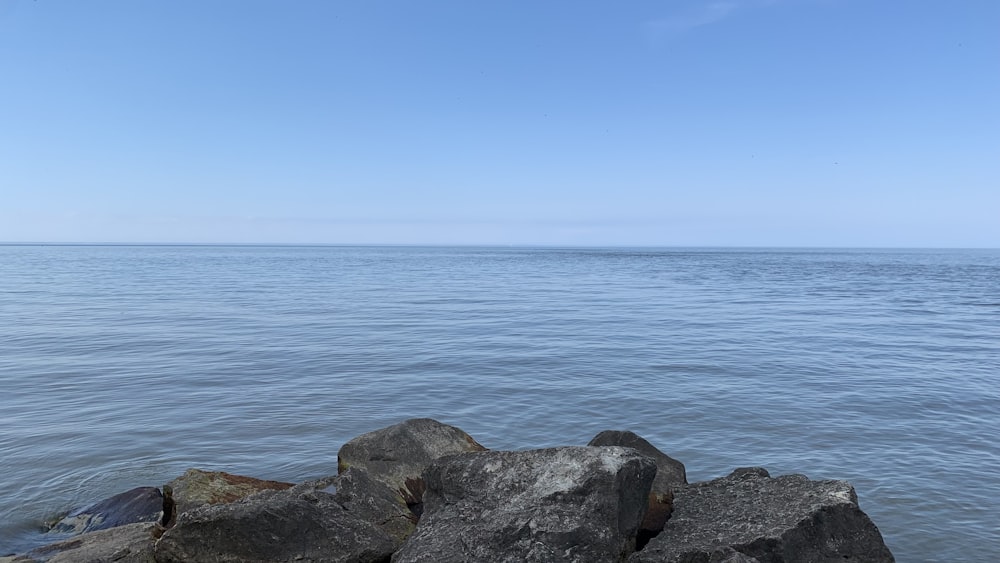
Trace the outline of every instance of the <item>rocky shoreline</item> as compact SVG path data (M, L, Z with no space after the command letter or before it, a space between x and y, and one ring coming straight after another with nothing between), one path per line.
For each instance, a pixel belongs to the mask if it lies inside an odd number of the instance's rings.
M586 445L523 451L490 451L460 429L429 419L413 419L353 438L339 450L337 475L297 484L192 469L162 488L140 486L69 515L52 528L71 537L21 554L0 557L0 563L65 562L163 563L186 562L547 562L551 561L657 563L894 562L876 526L859 507L854 488L846 481L812 480L800 475L771 476L763 468L742 468L716 480L688 484L684 466L632 432L605 431Z

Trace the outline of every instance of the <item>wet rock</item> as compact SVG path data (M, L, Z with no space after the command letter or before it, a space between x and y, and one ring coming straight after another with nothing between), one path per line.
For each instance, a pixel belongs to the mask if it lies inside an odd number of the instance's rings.
M181 476L167 484L173 491L173 498L177 515L203 505L229 503L252 494L266 490L283 490L291 488L294 484L260 479L223 472L210 472L197 469L189 469ZM162 511L162 506L157 506L158 512Z
M174 527L166 531L154 547L157 563L178 563L195 561L232 562L350 562L354 563L383 562L388 560L396 544L382 529L345 509L332 494L318 490L302 492L302 488L284 491L266 491L226 504L206 505L180 514Z
M393 563L486 561L497 562L535 562L568 561L587 562L620 561L633 550L638 527L645 511L648 492L656 471L655 462L628 448L562 447L542 450L514 452L487 452L450 456L431 464L426 471L425 511L413 535L393 557Z
M150 533L151 523L134 523L82 534L67 540L34 549L26 554L27 560L51 563L155 563L153 552L153 539Z
M630 431L616 431L608 430L600 433L589 442L588 446L614 446L629 447L654 460L657 466L657 473L649 494L646 516L640 526L640 532L637 547L642 548L649 540L661 532L673 509L673 489L677 486L687 484L686 471L683 463L665 454L643 438Z
M85 508L72 513L53 525L51 531L58 533L71 533L76 534L100 530L132 523L156 521L160 515L162 504L162 495L156 487L139 487L113 496Z
M428 418L407 420L395 425L358 436L342 446L338 453L338 472L343 473L352 467L364 470L374 479L385 484L398 493L403 500L419 516L421 509L420 504L424 486L421 475L429 463L443 456L487 450L464 431Z
M675 491L674 512L663 531L641 551L630 557L630 563L691 562L744 562L754 560L770 563L848 562L885 563L894 561L877 528L858 506L856 493L848 482L811 480L801 475L789 475L773 478L762 468L743 468L721 479L679 487Z

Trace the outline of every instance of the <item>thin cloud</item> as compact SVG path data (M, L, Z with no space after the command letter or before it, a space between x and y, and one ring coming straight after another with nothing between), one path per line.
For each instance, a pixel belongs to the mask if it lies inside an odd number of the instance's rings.
M667 17L646 22L644 26L648 34L654 39L662 37L680 34L696 28L716 23L723 20L731 15L737 10L738 6L737 2L713 2L688 11Z

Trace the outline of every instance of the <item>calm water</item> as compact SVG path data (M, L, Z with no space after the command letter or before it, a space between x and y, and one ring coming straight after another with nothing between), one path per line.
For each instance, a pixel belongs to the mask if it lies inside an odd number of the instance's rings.
M355 435L411 417L428 416L459 426L492 449L518 449L584 443L603 429L632 429L686 464L691 481L721 476L738 466L763 465L774 473L802 472L810 477L848 479L900 561L1000 561L1000 251L726 250L272 247L0 246L0 555L41 543L40 524L54 515L138 485L161 485L192 466L293 482L335 473L338 446Z

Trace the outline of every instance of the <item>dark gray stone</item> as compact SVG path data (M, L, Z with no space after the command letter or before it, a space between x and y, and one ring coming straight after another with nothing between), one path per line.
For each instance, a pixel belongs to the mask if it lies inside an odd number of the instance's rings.
M261 563L268 562L315 562L372 563L388 561L397 543L374 523L366 521L344 508L331 493L294 489L283 491L265 491L225 504L206 505L180 514L174 527L166 531L154 548L157 563L178 563L196 561Z
M343 473L352 467L364 470L374 479L385 484L392 490L398 493L405 503L419 516L421 499L424 488L421 475L429 463L443 456L487 450L464 431L428 418L407 420L395 425L358 436L342 446L338 453L338 472Z
M38 548L26 553L28 560L52 563L155 563L153 552L154 540L150 533L152 523L134 523L82 534L73 538Z
M608 430L598 434L587 444L591 446L617 446L634 448L641 453L653 459L657 465L657 474L652 487L653 491L665 493L678 485L687 484L686 471L684 464L662 452L645 439L630 431L616 431Z
M750 561L754 558L760 563L829 563L838 562L891 563L894 558L884 543L879 530L858 506L855 490L846 481L810 480L800 474L771 478L763 468L743 468L721 479L679 487L675 490L674 511L664 530L641 551L630 557L630 563L704 563Z
M642 547L662 530L672 511L674 487L687 483L685 466L679 461L672 458L655 447L645 439L630 431L616 431L608 430L600 433L591 440L588 445L601 447L610 446L629 447L654 460L657 466L657 473L650 491L646 515L641 525L638 547Z
M294 486L289 492L296 494L311 492L324 492L334 495L334 500L355 516L363 520L374 523L389 535L397 547L412 534L418 519L396 492L391 490L384 484L375 480L363 470L356 468L350 468L342 474L305 482Z
M585 562L620 561L634 549L636 534L645 511L648 493L656 471L655 462L631 449L621 448L564 447L520 452L486 452L449 456L430 465L424 474L427 487L423 515L414 534L393 557L393 563L486 561L495 562L543 562L566 561Z
M113 496L70 514L55 524L51 531L58 533L72 533L76 534L106 529L132 523L157 521L162 509L162 494L156 487L139 487Z
M373 479L365 472L356 468L350 468L335 481L335 500L351 513L363 520L375 523L393 540L393 552L413 533L418 519L398 495L383 484Z

